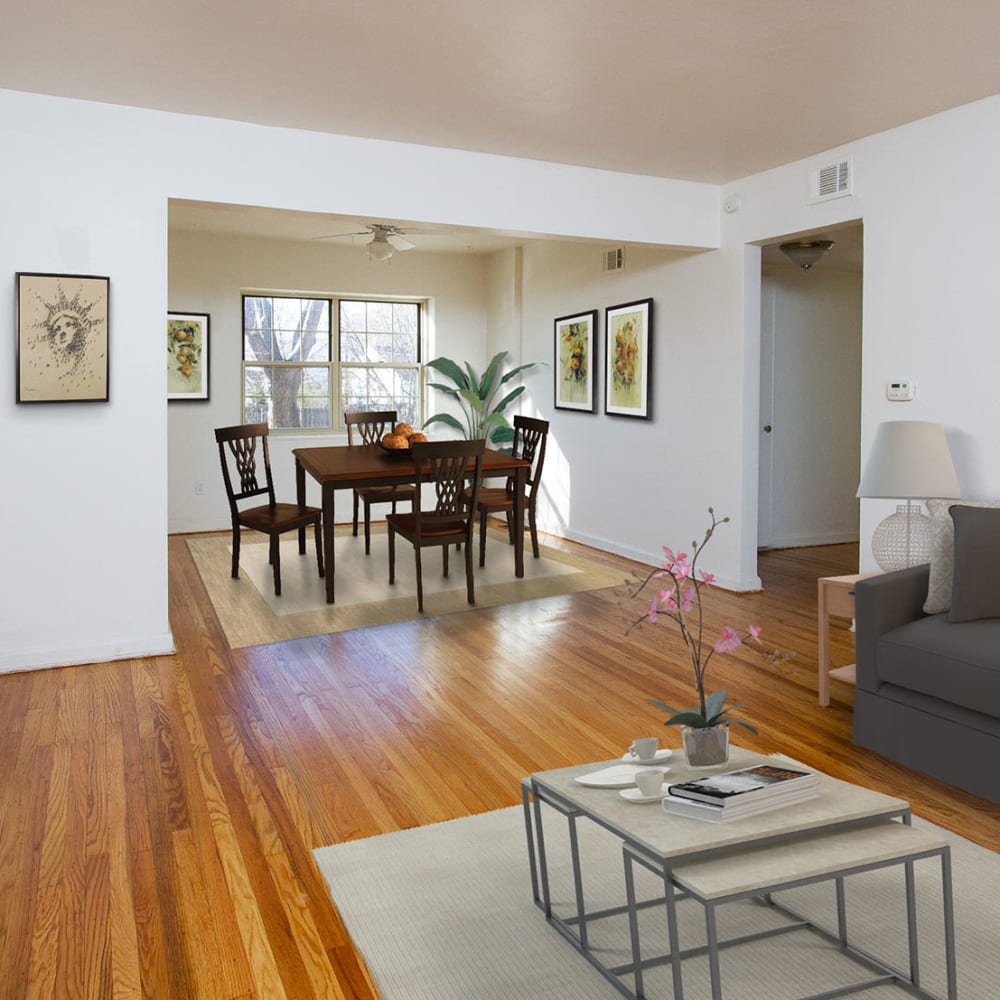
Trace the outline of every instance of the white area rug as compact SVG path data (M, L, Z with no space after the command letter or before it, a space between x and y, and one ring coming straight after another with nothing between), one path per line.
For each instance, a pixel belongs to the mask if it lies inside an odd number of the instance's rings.
M520 807L319 849L313 852L350 934L367 963L384 1000L613 1000L621 995L545 921L542 911L532 903L524 824ZM868 973L817 935L803 930L722 950L722 986L727 1000L788 1000L865 979ZM945 833L952 843L959 996L965 1000L993 1000L1000 995L1000 857L957 836ZM902 866L847 878L848 938L906 969L905 905ZM921 969L924 986L942 994L945 982L942 937L940 864L925 859L916 864ZM580 826L587 910L624 901L620 842L587 821ZM575 910L565 849L565 821L546 808L545 823L557 912L568 916ZM721 936L772 925L777 919L772 911L751 902L723 906L718 916ZM781 894L781 898L830 925L836 923L832 882ZM616 918L591 927L591 939L609 964L629 961L626 920ZM685 998L696 1000L711 997L706 960L694 957L683 962ZM665 924L660 906L641 915L644 956L665 952ZM703 909L689 899L679 905L682 946L704 942ZM645 975L648 1000L673 997L667 970L661 968ZM879 1000L912 995L892 983L863 993ZM655 882L647 878L639 884L648 899L656 895ZM935 829L917 818L913 825Z
M335 605L325 604L325 581L318 576L312 531L308 533L306 554L300 556L294 532L281 541L282 596L275 598L266 537L256 533L245 536L241 546L239 580L231 578L231 536L198 536L186 540L231 647L236 648L417 618L414 549L406 540L396 540L396 583L388 584L388 550L384 525L373 526L371 555L365 556L363 535L353 536L349 525L336 527ZM488 534L486 566L478 567L478 546L474 554L476 607L486 607L612 586L623 582L622 572L585 557L542 546L540 559L534 559L527 542L524 578L515 578L513 552L502 531L495 529ZM430 615L468 610L463 552L450 551L448 578L441 575L441 549L428 549L423 552L424 613Z

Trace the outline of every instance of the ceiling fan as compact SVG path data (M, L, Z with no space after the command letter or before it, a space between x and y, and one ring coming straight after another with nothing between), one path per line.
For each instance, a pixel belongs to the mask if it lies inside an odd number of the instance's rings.
M377 260L386 260L392 257L395 251L406 251L414 248L415 244L405 238L404 231L394 225L374 223L369 225L363 230L351 233L333 234L313 238L318 240L326 239L370 235L371 239L367 242L370 258Z

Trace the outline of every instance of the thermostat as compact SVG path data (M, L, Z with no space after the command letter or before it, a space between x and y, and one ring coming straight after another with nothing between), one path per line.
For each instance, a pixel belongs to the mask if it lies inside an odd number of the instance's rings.
M886 386L886 392L887 400L892 401L912 401L915 396L915 382L910 379L903 379L888 382Z

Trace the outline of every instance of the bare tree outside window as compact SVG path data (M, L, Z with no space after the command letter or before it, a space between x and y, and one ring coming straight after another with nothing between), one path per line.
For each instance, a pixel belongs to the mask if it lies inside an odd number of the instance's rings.
M274 295L244 295L243 326L244 420L267 422L272 429L327 429L340 426L340 413L345 410L396 409L400 419L418 425L421 420L420 393L420 303L297 297Z

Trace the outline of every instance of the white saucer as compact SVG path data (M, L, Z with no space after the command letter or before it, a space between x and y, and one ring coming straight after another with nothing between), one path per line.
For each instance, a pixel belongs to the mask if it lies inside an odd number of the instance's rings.
M634 776L638 768L630 765L614 765L594 772L578 776L574 780L578 783L591 787L604 788L621 788L634 785Z
M664 748L657 751L653 757L648 760L642 760L627 751L621 759L635 765L647 765L658 764L672 756L672 750L668 748Z
M643 795L637 787L627 788L620 791L619 795L628 801L635 804L640 804L661 801L668 793L668 785L664 784L661 791L650 796Z

